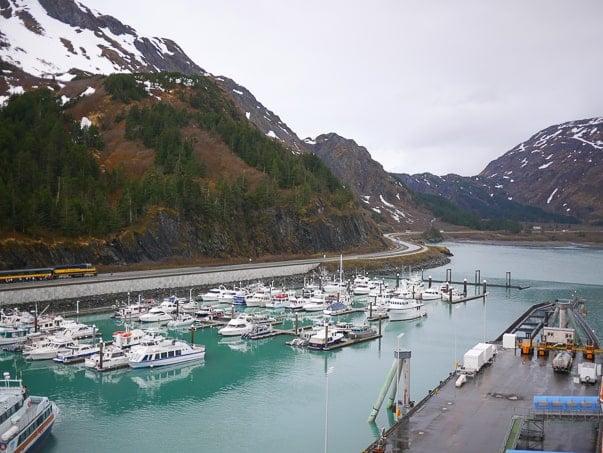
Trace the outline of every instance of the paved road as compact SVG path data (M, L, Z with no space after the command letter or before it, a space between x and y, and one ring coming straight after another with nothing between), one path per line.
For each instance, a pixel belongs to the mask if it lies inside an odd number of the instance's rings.
M389 250L365 254L337 255L328 254L321 258L312 258L296 260L269 262L252 262L241 264L214 266L195 267L133 271L114 273L103 273L95 277L87 277L47 281L6 284L0 285L0 291L11 289L24 289L44 286L75 285L88 282L93 278L94 282L115 281L182 275L254 269L289 266L303 264L319 264L327 262L333 262L357 260L375 260L422 253L427 247L404 241L399 239L400 233L384 235L393 244Z

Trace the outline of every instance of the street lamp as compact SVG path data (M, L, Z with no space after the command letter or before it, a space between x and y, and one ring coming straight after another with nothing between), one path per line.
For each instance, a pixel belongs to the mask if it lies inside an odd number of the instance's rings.
M334 371L334 367L332 366L330 367L329 367L326 373L326 382L325 405L325 418L324 441L324 452L327 453L328 449L328 387L328 382L329 374L330 374Z
M397 347L396 354L397 362L396 366L397 366L396 370L397 374L396 387L396 406L395 404L396 412L396 417L400 417L399 398L399 391L400 369L401 366L400 361L400 339L404 336L405 332L401 332L401 333L397 335Z

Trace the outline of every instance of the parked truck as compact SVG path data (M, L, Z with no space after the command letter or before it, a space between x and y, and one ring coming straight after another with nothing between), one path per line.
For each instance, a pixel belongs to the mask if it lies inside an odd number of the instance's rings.
M578 371L579 379L581 383L595 384L598 379L598 375L600 374L599 365L592 362L582 362L578 364Z

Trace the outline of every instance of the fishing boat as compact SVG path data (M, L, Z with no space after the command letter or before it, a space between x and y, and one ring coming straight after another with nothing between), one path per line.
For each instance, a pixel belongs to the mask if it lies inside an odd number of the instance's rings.
M0 451L9 453L16 452L25 452L39 450L44 442L49 436L58 411L56 405L46 397L30 395L28 389L23 384L21 379L12 379L6 371L0 384L0 402L2 400L0 418Z
M354 325L347 333L347 337L350 339L355 340L373 337L377 334L375 330L370 326L365 324L363 325Z
M60 363L69 364L73 363L82 362L88 357L94 354L99 352L99 348L98 344L83 343L81 344L76 344L73 346L68 348L68 352L59 352L53 360Z
M137 347L130 353L128 363L131 368L150 368L196 361L203 361L205 354L205 346L201 345L192 345L183 341L172 339L166 339L157 344L143 347Z
M110 344L106 345L101 343L99 352L90 356L84 360L85 367L99 371L107 371L127 367L129 358L127 351L115 345Z
M426 315L426 311L423 303L414 299L391 297L388 302L387 309L388 316L391 321L410 320L422 317Z

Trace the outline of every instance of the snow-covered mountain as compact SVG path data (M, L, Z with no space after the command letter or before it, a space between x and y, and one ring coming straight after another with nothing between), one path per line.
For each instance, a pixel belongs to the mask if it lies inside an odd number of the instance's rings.
M603 117L568 122L546 128L492 162L480 173L479 178L491 189L518 202L561 214L574 216L592 223L603 223L603 204L600 199L603 192Z
M82 3L71 0L0 0L0 59L35 77L56 79L66 81L83 72L93 74L109 74L119 72L138 72L175 71L187 74L204 72L182 50L176 43L168 39L155 37L149 38L138 36L135 30L116 19L89 8Z
M603 189L603 118L592 118L551 126L537 133L489 164L479 175L467 178L456 175L437 176L426 174L396 176L414 191L442 196L482 217L503 217L526 221L531 217L546 221L546 217L536 211L526 212L525 205L535 207L555 216L547 220L563 223L579 220L595 225L603 225L603 204L600 199Z

